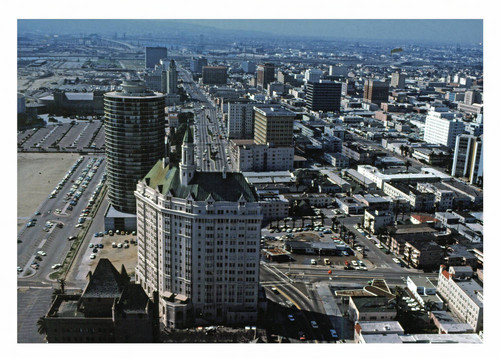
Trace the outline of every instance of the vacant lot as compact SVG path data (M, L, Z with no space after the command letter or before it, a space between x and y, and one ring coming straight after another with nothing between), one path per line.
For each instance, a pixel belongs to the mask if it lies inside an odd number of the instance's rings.
M31 216L48 196L53 189L79 157L79 154L63 153L18 153L17 180L17 196L18 200L17 213L18 218L27 217ZM27 221L18 219L18 230Z

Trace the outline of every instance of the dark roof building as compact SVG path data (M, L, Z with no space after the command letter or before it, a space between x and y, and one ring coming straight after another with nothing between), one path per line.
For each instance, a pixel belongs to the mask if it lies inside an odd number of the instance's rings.
M49 343L111 343L115 342L130 343L145 343L154 341L158 322L158 314L156 306L148 297L140 285L131 283L123 265L120 272L115 268L108 259L102 258L98 263L93 273L89 272L87 276L88 282L83 294L61 294L56 296L48 312L43 319L46 330L46 338Z

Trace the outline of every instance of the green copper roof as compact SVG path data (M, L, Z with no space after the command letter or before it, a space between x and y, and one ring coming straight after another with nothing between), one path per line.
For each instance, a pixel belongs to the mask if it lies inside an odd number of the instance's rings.
M226 178L224 179L221 172L200 172L196 171L190 183L186 186L181 185L178 167L169 165L164 168L160 159L145 177L144 180L149 181L148 187L157 188L164 195L172 190L174 197L187 198L190 192L195 201L205 201L211 195L215 201L224 201L237 202L242 195L247 202L253 202L257 201L257 196L253 189L249 186L244 177L241 173L226 173Z
M183 140L183 143L194 143L192 131L190 127L190 123L188 121L188 126L187 126Z

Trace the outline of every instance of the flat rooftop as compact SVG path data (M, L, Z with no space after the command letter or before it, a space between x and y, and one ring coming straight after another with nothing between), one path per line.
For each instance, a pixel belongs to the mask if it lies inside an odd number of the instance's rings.
M282 107L273 107L269 108L263 107L263 108L255 106L254 109L257 112L266 116L266 117L273 116L288 116L296 118L295 117L295 113L289 110Z

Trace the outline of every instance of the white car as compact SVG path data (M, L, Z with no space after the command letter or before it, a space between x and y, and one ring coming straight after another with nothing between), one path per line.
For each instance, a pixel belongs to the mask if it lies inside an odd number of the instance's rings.
M96 255L95 254L91 254L90 257L90 259L95 259L96 257Z
M39 251L36 253L42 256L46 256L46 252L42 251Z
M50 268L55 269L59 268L63 265L59 264L55 264Z
M392 258L393 261L397 264L401 263L400 262L400 260L396 258Z

